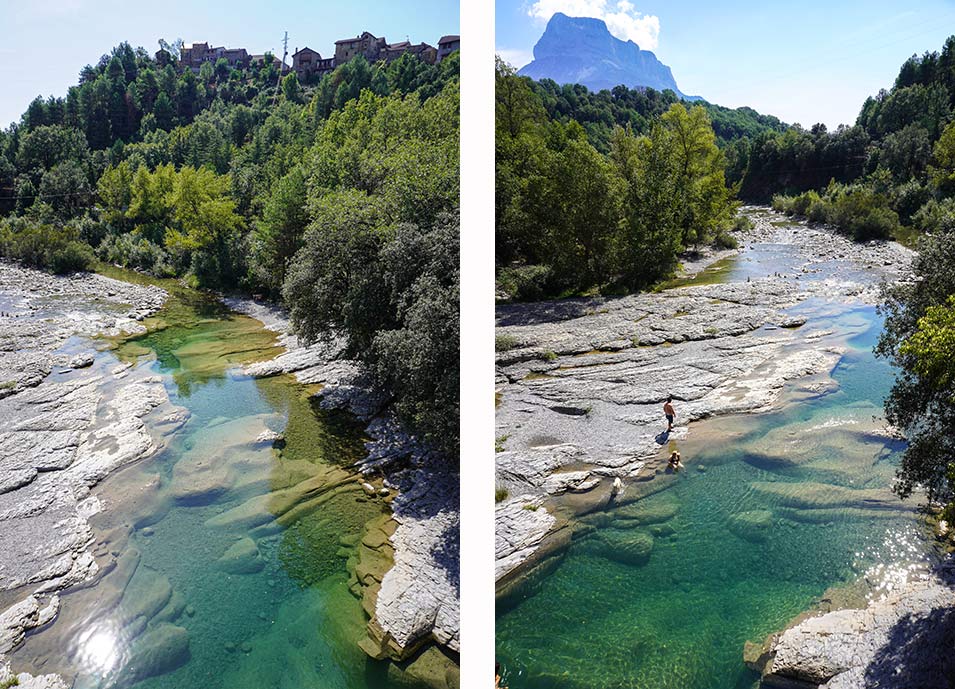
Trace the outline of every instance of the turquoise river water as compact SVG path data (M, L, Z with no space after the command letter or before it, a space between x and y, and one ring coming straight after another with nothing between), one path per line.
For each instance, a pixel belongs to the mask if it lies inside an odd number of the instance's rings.
M78 689L137 686L143 689L268 689L376 689L390 686L387 663L372 661L357 647L368 620L359 600L350 590L349 571L367 525L385 523L390 513L383 501L366 498L347 468L363 450L362 430L351 418L320 411L309 396L315 392L286 377L257 380L239 374L236 363L277 354L273 336L253 320L231 313L196 294L178 293L154 321L149 335L117 344L99 354L96 367L105 371L127 362L161 375L173 404L188 409L189 417L160 454L121 471L97 488L108 508L92 518L98 551L118 555L118 565L91 586L72 589L62 594L60 615L52 626L30 636L14 656L17 667L34 672L59 672ZM277 448L255 439L266 428L285 434L285 446ZM228 549L254 544L230 559ZM303 484L313 488L305 494L288 493Z
M582 517L577 536L557 569L521 599L502 602L497 614L497 653L510 689L604 688L677 689L739 689L752 687L759 677L743 664L744 643L761 641L820 600L828 588L852 584L863 574L871 586L862 595L879 595L930 558L913 504L898 502L889 491L901 447L882 432L882 402L894 379L890 366L872 354L882 324L874 308L810 301L795 309L808 317L807 330L827 329L841 335L845 352L832 375L839 387L823 393L791 390L778 412L712 419L692 425L689 440L679 446L687 467L668 487L633 504ZM654 537L649 560L642 565L624 564L595 554L585 524L602 529L635 529ZM729 280L767 273L759 258L786 252L782 247L764 246L745 254L742 261L717 266Z

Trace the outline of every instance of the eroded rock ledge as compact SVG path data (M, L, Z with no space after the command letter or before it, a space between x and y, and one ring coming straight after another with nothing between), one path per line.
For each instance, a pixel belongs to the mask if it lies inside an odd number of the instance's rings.
M760 686L769 689L868 689L876 686L885 689L948 689L955 678L955 657L952 652L955 642L955 566L950 562L934 571L912 579L890 594L870 602L862 609L841 609L805 619L779 634L769 637L762 647L747 647L746 658L748 664L762 674Z
M542 499L540 510L516 510L511 499L499 503L496 511L497 547L496 572L499 584L512 580L548 540L540 511L550 507L550 496L593 492L597 502L607 499L607 479L620 478L631 499L640 491L628 486L654 477L663 443L686 438L689 423L709 416L767 411L775 407L787 383L800 379L804 394L818 394L832 388L829 374L844 353L844 335L810 328L798 307L806 302L876 304L880 280L899 280L908 275L912 252L893 242L857 244L824 228L809 227L764 209L749 209L755 228L738 236L747 262L758 262L760 256L785 252L784 271L764 275L749 267L746 279L723 284L702 284L618 298L577 299L529 304L500 305L497 309L497 484L503 495ZM674 395L678 416L673 432L663 437L662 404L668 395Z
M0 453L0 590L22 598L0 615L0 681L8 680L12 671L4 656L19 644L27 630L41 627L55 620L59 606L58 591L93 578L101 568L91 548L94 539L87 519L102 508L91 488L117 469L157 451L163 436L185 422L185 411L171 406L160 377L96 358L91 337L141 333L146 330L139 321L159 310L167 295L162 289L129 284L94 274L56 276L0 261ZM57 675L34 677L21 672L18 686L58 688L66 686Z
M358 468L366 476L381 476L386 491L398 491L391 504L395 527L384 532L393 550L394 565L377 581L364 582L363 601L372 618L368 626L369 638L361 645L371 657L406 659L430 639L456 653L460 651L459 612L459 476L449 468L448 459L430 450L405 431L388 406L386 399L354 362L340 358L341 348L335 342L302 346L290 329L286 314L276 307L246 300L226 299L227 305L258 320L277 333L286 352L272 360L247 366L246 373L260 377L286 373L294 374L301 383L322 383L321 404L327 408L345 408L368 423L367 456Z

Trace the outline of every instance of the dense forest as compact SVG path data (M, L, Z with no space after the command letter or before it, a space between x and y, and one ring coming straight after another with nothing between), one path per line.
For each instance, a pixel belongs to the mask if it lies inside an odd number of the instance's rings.
M34 99L20 120L0 136L0 255L59 272L91 269L99 259L163 277L177 277L196 287L268 295L286 302L298 331L308 342L325 337L342 337L349 355L361 360L394 397L397 409L414 428L440 448L455 454L458 434L459 66L457 54L432 66L409 54L389 63L370 64L359 56L312 85L301 85L294 74L283 75L271 57L238 71L224 61L204 64L198 74L177 66L177 46L163 42L155 57L124 42L81 73L64 98Z
M903 64L892 88L866 100L855 123L830 131L820 123L807 129L743 108L733 110L704 102L681 104L674 92L618 87L592 94L586 87L518 77L508 65L497 62L497 257L499 293L509 298L531 299L601 290L642 289L670 273L680 252L708 241L727 242L733 199L772 204L776 209L833 226L857 239L910 237L955 227L955 37L950 37L940 51L912 57ZM672 149L678 175L666 181L649 170L661 148L651 145L656 129L674 128L675 112L688 107L698 128L699 151L679 145ZM699 182L704 186L721 174L729 193L706 200L707 211L695 210L682 199L677 208L648 210L636 187L651 195L647 181L687 191ZM644 171L638 179L620 167L623 142L632 138ZM575 141L570 154L585 152L594 165L585 181L583 168L568 159L566 141ZM552 204L544 204L548 182L557 184L561 176L574 180ZM650 264L637 268L627 256L644 256L640 243L658 250ZM637 232L635 218L651 219L658 212L653 238L648 230ZM598 186L599 204L590 193L581 193L584 183ZM691 161L698 152L700 164L693 173ZM562 203L559 217L546 215ZM658 198L680 199L679 195L667 192ZM588 219L574 229L575 217ZM676 242L668 238L680 226Z
M822 124L808 131L795 126L780 134L761 135L751 140L743 153L748 161L740 192L744 198L768 201L775 193L774 206L781 210L832 224L861 239L939 232L955 222L955 43L955 35L946 41L941 51L911 57L902 65L893 87L865 100L855 124L828 133Z
M715 241L730 246L734 240L728 233L737 206L725 176L726 158L718 145L709 108L701 104L686 108L672 92L634 91L622 88L592 96L583 86L557 88L553 82L538 83L517 75L512 68L498 59L496 77L496 253L498 287L507 297L522 300L573 294L641 289L672 273L682 250ZM738 128L771 126L740 112ZM610 129L606 143L602 139L605 127ZM589 130L578 121L578 116L590 124ZM596 119L585 120L592 110Z

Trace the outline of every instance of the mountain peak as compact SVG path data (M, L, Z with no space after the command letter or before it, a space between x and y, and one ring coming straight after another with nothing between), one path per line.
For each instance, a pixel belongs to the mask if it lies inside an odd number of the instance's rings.
M595 91L610 89L621 84L630 87L649 87L661 91L670 89L682 97L669 67L660 62L651 51L641 50L635 42L614 37L603 20L589 17L574 17L558 12L551 17L543 34L534 47L534 61L522 68L518 74L536 79L550 78L561 84L580 83Z

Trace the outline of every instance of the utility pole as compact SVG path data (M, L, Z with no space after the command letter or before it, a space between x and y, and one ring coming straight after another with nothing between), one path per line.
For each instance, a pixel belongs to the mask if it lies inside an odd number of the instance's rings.
M282 77L283 77L286 62L288 39L287 30L284 34L283 43L283 54L280 69L276 84L276 88L273 100L273 108L277 103L278 97L280 89Z
M282 65L280 68L280 74L284 72L286 62L288 41L288 36L287 31L284 33L283 44L283 50Z

